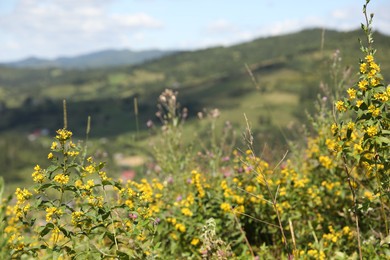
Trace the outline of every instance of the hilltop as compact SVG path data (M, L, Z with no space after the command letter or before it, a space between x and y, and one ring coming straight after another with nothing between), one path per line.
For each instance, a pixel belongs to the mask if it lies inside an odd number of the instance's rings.
M34 57L30 57L22 60L11 62L3 63L4 66L16 68L28 68L35 69L50 68L73 69L80 69L103 68L119 66L141 64L147 61L154 60L175 53L175 51L148 50L146 51L133 51L124 49L122 50L104 50L82 55L71 57L61 57L53 59L45 59Z

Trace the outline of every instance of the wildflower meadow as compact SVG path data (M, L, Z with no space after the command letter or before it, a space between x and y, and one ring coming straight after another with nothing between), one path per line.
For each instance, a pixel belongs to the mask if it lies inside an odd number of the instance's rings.
M64 127L58 130L47 152L48 167L32 164L31 175L34 185L30 187L18 187L10 198L3 196L0 211L0 259L7 259L390 259L390 110L390 85L386 85L375 56L381 53L375 49L372 29L373 15L367 12L368 0L363 8L364 22L362 26L366 39L360 39L362 57L356 57L358 80L351 85L345 78L336 81L337 86L325 86L325 95L319 96L316 102L316 113L309 116L309 121L300 143L291 143L290 148L281 158L265 159L255 141L251 129L251 122L243 116L246 130L242 134L244 145L240 148L233 143L229 124L222 129L215 127L218 110L206 111L202 116L209 121L210 133L207 142L196 140L189 143L184 141L184 129L188 111L180 107L177 92L167 89L158 98L158 115L162 123L153 152L157 168L140 180L116 179L106 169L104 164L88 154L87 143L75 140L67 123L66 106L64 110ZM5 184L0 181L0 196Z

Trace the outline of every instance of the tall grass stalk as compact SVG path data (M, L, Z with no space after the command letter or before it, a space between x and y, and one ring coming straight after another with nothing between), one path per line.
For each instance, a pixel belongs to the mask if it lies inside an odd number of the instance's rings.
M270 201L271 201L273 209L277 216L278 225L282 238L282 242L284 245L288 255L288 258L291 259L292 257L289 246L287 240L282 223L280 213L277 207L277 199L279 188L279 184L276 191L274 193L271 189L270 185L266 176L263 171L259 171L254 168L254 172L259 176L261 176L265 184L268 193L271 199ZM248 118L247 119L246 114L244 114L245 119L246 123L246 136L243 137L245 138L248 148L248 149L251 153L252 157L255 157L254 146L253 147L254 141L253 135L252 133ZM276 167L277 167L283 162L286 157L288 153L289 152L286 152L282 159L278 163L273 170L273 172L275 171ZM246 165L249 166L251 165Z
M136 133L138 137L139 135L139 115L138 104L138 100L136 96L133 101L134 105L134 113L135 117L136 129Z

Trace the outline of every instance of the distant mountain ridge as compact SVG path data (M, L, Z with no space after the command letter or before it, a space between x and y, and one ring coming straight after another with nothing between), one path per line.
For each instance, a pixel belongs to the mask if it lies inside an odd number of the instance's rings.
M157 59L177 52L174 51L148 50L146 51L133 51L125 49L123 50L105 50L72 57L61 57L54 59L43 59L35 57L30 57L19 61L4 63L1 64L4 65L16 68L45 68L56 67L66 69L79 69L98 68L113 67L127 65L135 65L144 63L144 62Z

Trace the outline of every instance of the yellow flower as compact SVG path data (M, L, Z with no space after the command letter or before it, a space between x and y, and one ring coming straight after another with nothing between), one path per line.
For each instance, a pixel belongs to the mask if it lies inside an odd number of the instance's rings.
M242 205L240 205L236 207L233 209L234 214L235 213L244 213L245 211L245 207Z
M327 146L327 147L330 151L334 151L337 150L338 145L337 144L334 140L330 139L326 139L325 143Z
M256 191L256 187L251 185L248 185L245 189L248 193L252 193Z
M348 96L349 94L349 99L352 100L356 98L356 90L352 88L350 88L347 90Z
M353 130L355 126L355 123L351 122L348 122L347 127L349 130Z
M370 65L371 69L377 71L375 72L380 72L380 66L374 62L371 62Z
M340 100L336 102L335 105L337 109L337 110L341 112L346 111L346 107L344 103L345 102Z
M72 213L72 224L76 226L79 222L81 218L84 214L82 211L76 211Z
M365 58L368 63L372 63L374 60L374 59L373 55L369 54L365 57Z
M110 178L108 178L106 172L104 171L99 171L98 173L100 177L103 181L110 180Z
M45 178L44 173L43 175L43 171L38 164L34 168L35 171L32 174L33 181L37 183L42 183Z
M17 188L15 192L16 197L18 202L16 203L20 204L24 203L27 199L29 199L32 195L28 190L24 188L23 190L19 188Z
M375 197L375 196L372 192L368 191L365 191L364 193L364 197L371 201L373 201Z
M47 158L50 159L52 159L54 157L53 153L49 152L51 153L49 153Z
M88 203L89 204L93 206L98 206L96 207L102 208L103 206L104 198L101 196L93 197L95 196L90 195L87 199Z
M375 126L370 126L366 129L366 133L371 137L376 135L378 131L377 127Z
M233 200L238 204L244 204L244 197L236 195L234 195Z
M374 87L380 84L380 79L376 77L374 77L370 79L370 82L373 87Z
M191 245L195 246L199 244L200 240L197 238L193 238L191 242Z
M68 140L72 135L72 132L65 129L60 129L56 131L57 135L56 134L56 139L63 142L64 141Z
M362 100L358 100L357 102L356 100L356 106L359 108L363 103L363 101Z
M360 72L363 74L367 72L367 63L361 63L360 66Z
M359 88L363 91L367 90L368 82L369 81L362 79L364 80L361 80L358 84Z
M78 155L80 153L77 151L68 151L67 154L69 156L74 157Z
M64 174L59 174L54 177L54 181L55 181L61 184L67 184L69 181L69 176Z
M82 180L79 179L75 181L75 187L81 189L83 188L83 184Z
M59 217L63 214L62 210L55 207L50 207L46 209L46 221L48 222L52 220L53 216L53 215L57 215Z
M84 168L84 171L90 174L91 174L95 171L95 167L92 165L88 165L88 166Z
M231 205L228 203L225 202L221 204L220 207L224 212L228 212L231 211Z
M33 172L32 175L33 181L37 183L42 183L45 178L45 176L40 172Z
M338 127L336 123L333 123L331 126L331 131L333 135L337 133Z
M183 215L191 217L192 215L193 217L193 215L192 211L188 208L182 208L181 211Z
M175 226L176 230L181 231L179 232L183 233L187 230L186 229L185 225L181 223L177 223Z
M178 235L177 237L176 233L170 233L170 237L175 240L178 240Z
M57 149L58 145L58 143L54 141L53 141L50 149L53 150Z
M375 93L374 96L374 98L382 102L387 102L389 98L387 94L388 93Z
M319 159L320 164L326 168L327 169L331 169L332 165L332 160L327 156L320 156Z
M171 225L175 225L177 221L176 218L167 218L167 222L173 224Z

